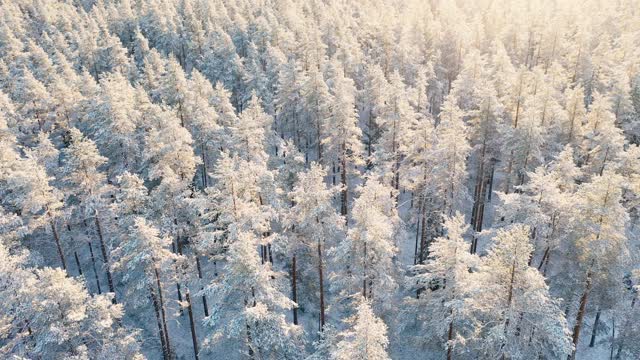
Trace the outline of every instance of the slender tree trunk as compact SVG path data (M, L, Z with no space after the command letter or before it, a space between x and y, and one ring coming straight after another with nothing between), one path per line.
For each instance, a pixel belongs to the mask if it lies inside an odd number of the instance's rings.
M545 249L545 250L538 266L538 270L540 271L547 258L549 254L550 248L548 245Z
M205 318L209 316L208 307L206 296L207 295L202 295L202 300ZM200 261L198 256L197 253L195 257L196 259L196 263L198 275L198 276L201 281L203 278ZM203 289L201 285L201 290Z
M151 296L154 309L155 316L157 321L158 333L163 351L163 360L169 360L170 358L169 352L167 346L166 339L163 328L162 323L160 312L160 307L157 296L154 291L152 287L149 287L150 296Z
M180 238L178 235L174 244L172 241L172 249L175 254L179 254L182 255L181 247L180 242ZM183 298L182 297L181 286L180 282L176 279L176 285L178 302L181 303ZM180 315L182 316L184 312L183 311L182 307L180 307L179 310ZM178 244L176 248L176 242Z
M417 218L416 227L415 243L414 252L414 265L417 264L418 260L418 245L420 237L420 235L421 214L423 210L424 202L424 195L420 195L419 199L418 208L417 206L418 212L416 218Z
M512 173L514 158L513 160L514 155L514 151L512 150L509 156L509 159L507 168L505 176L505 185L504 192L508 195L511 189L511 173Z
M336 161L332 162L332 185L336 185L336 167L335 162Z
M255 354L253 347L252 339L250 327L247 323L246 326L246 334L247 338L248 354L251 360L255 359L254 353Z
M591 288L592 287L591 270L589 270L587 274L586 282L584 291L580 299L579 309L577 314L576 319L575 325L573 331L573 340L574 349L572 353L569 357L570 360L575 360L576 356L580 333L582 328L582 324L586 313L586 307Z
M419 259L418 263L423 264L428 252L427 249L427 229L426 206L426 202L425 200L421 213L421 220L422 224L421 233L420 246Z
M94 217L94 218L100 243L100 246L104 264L105 264L106 271L108 283L109 291L114 294L112 300L113 304L117 303L116 295L111 272L109 258L108 258L101 225L97 212Z
M97 286L98 294L102 294L101 287L98 274L97 272L97 268L94 253L93 251L91 242L88 241L87 243L89 247L91 260L94 273L95 279Z
M325 312L324 291L323 268L322 245L320 239L317 243L318 265L319 280L320 300L320 331L324 331L325 319Z
M165 303L164 305L162 286L160 279L159 269L155 266L154 272L158 294L161 315L162 317L162 321L165 337L167 351L170 356L171 353L170 338L169 336L167 323L166 316Z
M202 171L202 181L203 189L206 189L208 186L208 181L207 176L208 178L207 169L206 156L205 151L205 147L203 144L201 147Z
M511 268L510 281L508 291L507 306L510 310L513 297L513 291L515 275L515 261L514 261ZM505 326L504 331L505 339L507 334L510 321L510 314L507 314L507 316L505 320ZM506 342L501 345L501 350L506 346ZM507 358L506 357L506 355L503 351L502 356L503 359Z
M83 274L83 273L79 259L78 254L77 256L77 251L74 251L74 256L77 267L78 268L79 276L82 276Z
M618 349L616 352L615 359L620 359L621 357L622 351L624 347L625 343L625 337L623 337L620 341L619 346L618 344ZM628 327L630 323L629 318L625 319L625 323L622 328L624 334L624 332ZM636 299L635 295L631 303L631 309L633 309L635 305L637 297Z
M341 160L341 182L343 187L341 193L341 214L346 218L348 210L348 190L347 183L346 164L346 160L344 154Z
M453 339L453 321L451 321L449 325L448 333L447 352L447 360L452 360L452 347L450 343Z
M316 133L317 137L316 139L317 143L318 161L320 163L322 163L322 146L321 142L322 138L321 131L320 116L319 117L316 113Z
M610 360L613 360L614 351L615 343L615 335L616 337L615 330L615 317L613 317L612 320L612 339L610 349Z
M292 308L293 316L293 321L294 325L298 325L298 318L297 295L297 285L296 262L296 255L294 254L292 258L292 268L291 272L292 280L292 301L296 303L296 304L297 305Z
M190 327L192 340L194 352L194 358L197 360L199 359L199 352L198 341L196 333L194 320L191 300L189 290L187 287L186 291L185 296L188 306L188 314L190 323Z
M58 232L53 219L51 221L50 219L50 224L53 234L57 249L58 255L59 255L62 266L65 271L67 270L67 266L65 257L62 248L61 243Z
M596 317L595 318L589 345L589 347L594 347L597 334L597 332L601 314L601 310L599 308L596 313Z
M495 168L495 164L492 160L492 163L490 175L488 184L488 188L485 192L487 193L487 198L488 202L491 202L492 200L492 190L494 182Z
M367 243L365 240L363 247L363 287L362 294L363 298L367 299Z
M486 140L487 134L485 133L483 140L481 156L479 161L479 165L474 193L474 202L472 210L471 224L475 232L479 232L482 226L483 218L483 213L485 194L485 168L486 146ZM474 233L470 250L473 255L476 251L477 243L477 238Z

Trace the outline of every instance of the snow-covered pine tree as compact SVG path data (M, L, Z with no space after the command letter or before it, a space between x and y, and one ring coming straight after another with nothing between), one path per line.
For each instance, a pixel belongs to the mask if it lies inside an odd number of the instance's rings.
M81 280L69 278L64 270L47 268L39 269L26 267L25 255L11 255L4 246L0 244L0 308L3 314L0 318L3 324L0 340L0 352L8 356L53 358L138 359L145 359L140 353L137 333L122 326L123 310L121 306L112 304L109 295L90 296Z
M147 304L150 298L154 311L164 359L172 359L171 339L168 329L163 276L178 257L170 251L171 239L159 236L159 231L151 225L142 217L134 217L131 224L122 235L121 244L110 253L113 260L112 268L119 276L126 287L124 301L125 305L136 309Z
M292 283L293 301L298 302L298 292L303 294L300 298L310 298L318 302L319 316L319 329L323 330L326 321L325 316L326 301L325 297L326 255L326 249L335 246L344 235L344 218L336 212L333 206L333 197L340 190L336 187L328 187L325 183L326 171L318 164L312 163L311 168L304 172L298 174L298 179L289 195L293 205L287 212L284 219L284 223L287 231L292 259ZM296 259L309 259L313 259L309 262L305 261L299 263ZM297 323L297 312L294 308L294 323ZM317 300L315 295L310 294L319 293Z
M294 358L301 354L301 342L302 328L288 324L283 312L297 305L280 291L282 287L283 274L275 270L270 262L262 263L257 251L261 239L250 231L239 231L234 242L230 244L222 278L212 282L202 291L212 299L212 313L204 320L206 325L211 328L205 347L213 347L224 336L230 339L240 352L254 358L269 358L278 354L284 358Z
M334 100L330 107L330 118L325 124L322 141L324 161L327 167L332 166L335 180L336 168L340 171L341 195L341 215L346 216L349 205L349 176L357 172L357 167L363 164L363 146L361 141L362 131L357 125L358 119L355 107L355 88L353 80L344 76L343 69L335 58L330 64L329 69L330 74L327 81Z
M569 329L558 300L551 297L543 276L534 268L528 265L533 248L529 241L529 230L527 226L517 224L507 229L499 229L488 252L477 271L469 275L469 285L466 290L467 297L464 303L461 320L472 323L475 327L473 335L466 339L467 346L477 350L477 356L488 359L497 357L517 359L525 359L530 355L554 358L559 358L569 355L572 349Z
M70 133L70 144L64 151L64 164L63 171L68 191L72 192L74 196L67 199L70 204L76 207L81 221L87 220L94 223L107 278L109 290L113 295L112 301L116 302L116 295L110 267L109 250L111 244L107 243L110 235L105 232L107 228L104 224L110 217L107 197L111 191L111 186L107 182L106 175L98 169L103 166L108 159L100 155L94 141L85 137L77 128L71 128Z
M469 243L463 238L469 227L465 222L464 216L458 212L452 217L446 217L444 224L446 235L435 239L431 244L429 258L424 265L416 265L411 269L412 274L406 278L405 282L408 288L418 292L417 298L407 298L406 300L411 309L410 313L416 316L419 322L416 336L427 339L446 351L448 360L452 359L455 349L464 345L464 338L470 334L471 326L462 313L467 290L470 286L471 272L476 269L480 262L480 258L476 255L469 252ZM411 326L405 323L404 327Z
M397 212L393 198L395 194L394 189L374 179L368 179L366 183L357 189L359 196L354 202L352 213L353 225L348 231L347 237L331 250L331 256L336 269L330 276L334 286L342 298L352 298L359 295L371 301L375 307L389 305L388 301L397 288L396 275L394 267L395 257L398 251L398 241L402 228L402 222Z
M390 358L387 352L389 341L387 337L387 325L372 312L370 301L360 297L357 300L356 313L346 321L350 328L338 334L339 340L331 352L331 359L340 360L389 360Z

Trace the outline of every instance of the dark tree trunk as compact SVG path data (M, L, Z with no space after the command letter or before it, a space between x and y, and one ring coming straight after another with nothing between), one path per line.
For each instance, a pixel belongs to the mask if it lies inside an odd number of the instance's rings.
M576 360L577 347L582 326L583 321L586 313L586 307L592 284L591 273L590 270L587 274L586 282L584 291L580 299L579 309L577 314L576 319L575 325L573 331L573 340L574 349L572 353L569 357L570 360Z
M508 291L507 303L507 307L510 308L512 303L514 286L515 274L516 269L515 268L515 260L511 268L510 281ZM505 339L507 334L510 321L510 319L508 316L505 320L505 326L504 331ZM506 359L506 355L503 351L502 355L502 359ZM505 345L506 347L506 342L501 345L501 352Z
M295 253L292 258L292 268L291 272L292 280L292 299L296 304L297 305L292 308L293 316L293 321L294 325L298 325L298 317L297 294L297 283L296 262L296 258Z
M341 162L341 183L343 187L341 193L341 214L346 218L348 210L348 191L347 182L346 165L346 161L343 155Z
M615 328L615 317L613 317L612 320L612 339L610 349L610 360L613 360L614 351L615 343L615 335L616 337Z
M488 184L488 188L486 192L487 194L487 198L488 202L491 202L492 200L492 190L494 181L495 169L495 163L492 162L491 170Z
M172 249L175 254L181 254L180 238L178 237L177 236L176 243L178 243L178 250L176 250L176 244L172 242ZM177 297L180 304L182 301L182 297L181 286L178 280L177 282L176 280ZM183 310L180 306L179 311L180 315L183 315Z
M162 284L161 284L159 271L157 267L155 267L154 272L158 294L160 309L162 320L163 330L164 330L167 352L170 356L171 352L170 339L168 331L165 306L163 298Z
M208 307L206 296L207 295L202 295L202 300L205 318L209 316ZM196 253L195 259L196 257L196 262L198 274L199 279L202 280L203 278L200 261L198 256ZM201 285L201 290L203 289Z
M428 253L427 246L427 229L426 206L426 201L425 201L422 208L421 213L421 220L422 226L421 230L420 243L419 259L418 263L423 264L426 257Z
M549 255L550 248L548 245L545 249L545 250L539 264L537 268L538 268L539 272L541 270L545 262Z
M594 347L598 329L599 322L600 322L601 311L599 308L596 313L596 317L595 318L589 345L589 347Z
M201 147L202 171L202 181L203 189L206 189L208 186L208 181L207 176L208 178L207 171L207 167L205 151L205 147L203 144Z
M77 256L77 251L74 251L74 256L77 267L78 268L79 276L82 276L83 274L83 273L79 259L78 254Z
M365 241L363 248L363 284L362 297L366 299L367 297L367 244Z
M111 272L109 259L107 253L102 230L101 224L97 212L94 218L100 243L101 252L105 266L109 290L113 295L112 301L114 304L117 303L116 295Z
M95 279L97 286L98 294L102 294L101 287L98 274L97 272L97 268L94 253L93 251L91 242L87 242L89 247L91 260L94 273Z
M151 296L154 309L155 316L157 321L158 333L163 351L163 360L170 360L170 354L167 347L166 339L163 328L162 323L160 312L160 305L158 301L158 298L154 291L152 287L149 287L150 296Z
M185 295L188 306L188 314L190 322L190 327L193 346L194 352L194 358L197 360L199 359L199 350L197 337L196 333L194 320L193 316L192 305L190 295L188 288L187 287Z
M625 337L623 337L620 342L618 346L618 350L616 352L615 359L620 359L621 357L622 351L624 347L625 339ZM624 324L622 328L623 332L622 333L626 330L630 323L629 319L626 319ZM631 309L633 309L635 305L636 301L636 297L634 296L631 303Z
M65 271L67 270L67 266L65 257L62 248L59 236L57 229L53 220L51 220L50 223L57 249L58 255L59 255L62 266Z
M317 244L318 266L319 281L320 299L320 331L324 331L325 319L325 314L324 291L323 268L322 245L319 239Z
M424 205L424 196L420 195L419 201L417 209L418 209L416 225L415 245L414 248L414 265L417 264L418 260L418 247L420 236L421 213Z
M447 360L452 360L452 347L450 343L452 341L453 337L453 321L451 321L449 325L448 334L447 353Z

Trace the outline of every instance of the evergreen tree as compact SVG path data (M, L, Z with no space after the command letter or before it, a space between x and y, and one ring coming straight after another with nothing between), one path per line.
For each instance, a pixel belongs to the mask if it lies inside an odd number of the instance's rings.
M335 350L332 351L331 358L338 360L354 359L371 360L386 360L390 359L386 349L389 343L387 336L387 327L384 322L375 316L368 301L360 297L357 313L347 320L351 328L337 335L342 339L337 344Z
M528 240L529 228L522 225L515 225L509 229L498 231L488 252L477 272L471 274L470 281L475 285L468 289L469 297L465 300L463 313L470 317L463 320L472 322L476 328L473 338L465 340L476 346L481 358L492 358L498 356L509 358L527 358L529 353L538 356L558 358L570 354L572 348L567 323L556 299L551 298L543 277L537 270L529 266L528 262L533 248Z

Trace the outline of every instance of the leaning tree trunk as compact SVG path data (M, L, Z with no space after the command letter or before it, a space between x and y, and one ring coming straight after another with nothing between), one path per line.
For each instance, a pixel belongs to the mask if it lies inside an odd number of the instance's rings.
M573 332L573 342L574 348L572 353L569 357L570 360L576 360L577 347L582 326L586 311L586 306L591 289L592 285L592 275L590 269L587 274L586 282L584 291L580 299L580 303Z

